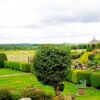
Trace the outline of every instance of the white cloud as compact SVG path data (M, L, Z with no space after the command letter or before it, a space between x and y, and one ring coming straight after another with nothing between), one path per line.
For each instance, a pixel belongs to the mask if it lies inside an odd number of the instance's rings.
M90 41L94 35L95 35L97 39L100 39L100 34L99 36L100 28L100 12L99 0L0 0L0 43L16 43L22 42L22 43L26 42L31 43L60 43L69 42L73 43L86 42Z

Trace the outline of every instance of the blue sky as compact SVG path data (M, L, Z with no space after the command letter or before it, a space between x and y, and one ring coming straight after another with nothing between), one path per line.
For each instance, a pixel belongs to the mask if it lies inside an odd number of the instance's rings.
M100 40L100 0L0 0L0 43L84 43L89 42L95 35L96 39Z

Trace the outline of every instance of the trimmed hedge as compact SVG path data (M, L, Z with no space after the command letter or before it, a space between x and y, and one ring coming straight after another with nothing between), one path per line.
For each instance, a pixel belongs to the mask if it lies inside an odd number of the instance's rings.
M67 71L67 75L66 79L70 82L72 82L72 77L73 71L74 70L70 69Z
M31 69L32 65L28 63L21 63L20 66L20 70L24 72L31 72Z
M31 72L31 70L32 64L19 62L9 61L5 61L4 63L4 67L7 68L13 69L25 72Z
M80 80L86 80L86 85L89 86L90 86L100 89L100 73L98 72L91 72L84 70L77 70L72 69L68 70L67 74L68 72L67 77L67 79L66 77L67 81L75 83L79 83Z
M100 89L100 73L96 73L96 72L92 74L91 77L91 83L92 87L94 87Z
M87 86L91 86L91 72L86 71L82 70L84 71L78 71L77 74L77 78L79 83L79 80L86 80L86 84Z
M20 63L18 62L9 61L5 61L4 64L5 68L9 68L17 70L20 70Z
M7 57L5 53L0 53L0 68L4 68L4 61L7 61Z

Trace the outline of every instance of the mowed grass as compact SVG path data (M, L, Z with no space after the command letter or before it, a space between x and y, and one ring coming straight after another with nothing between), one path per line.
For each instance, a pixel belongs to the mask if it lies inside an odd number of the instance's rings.
M36 51L37 50L23 50L25 51L21 50L15 50L17 51L13 50L6 50L4 51L0 51L0 53L6 53L8 60L11 61L25 62L28 62L28 57L34 57L34 55Z
M28 87L37 87L42 89L48 93L49 94L54 95L54 91L52 87L45 85L44 85L38 81L36 77L34 76L36 75L30 74L24 74L26 75L14 76L9 76L0 78L0 88L7 88L12 90L21 91L25 88ZM93 87L87 87L85 91L85 95L81 96L76 96L76 100L89 100L87 99L94 100L100 100L100 90L92 88ZM62 95L71 94L75 95L77 92L77 85L66 81L65 83L65 87L63 92L61 93ZM20 72L15 71L11 70L15 73L13 74L18 73ZM3 70L1 68L0 70L2 70L1 72L3 72ZM10 74L9 69L8 70L9 73L7 74ZM6 70L7 72L7 69L4 69L4 71ZM13 75L12 72L11 74ZM21 71L20 73L22 73Z
M4 68L0 68L0 76L5 75L18 74L23 74L25 72L18 71L11 69Z

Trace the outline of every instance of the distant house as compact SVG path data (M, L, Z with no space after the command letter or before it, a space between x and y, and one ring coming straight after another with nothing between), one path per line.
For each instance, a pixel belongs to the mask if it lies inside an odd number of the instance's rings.
M94 38L88 43L91 44L95 44L100 43L100 40L96 40L94 35Z

